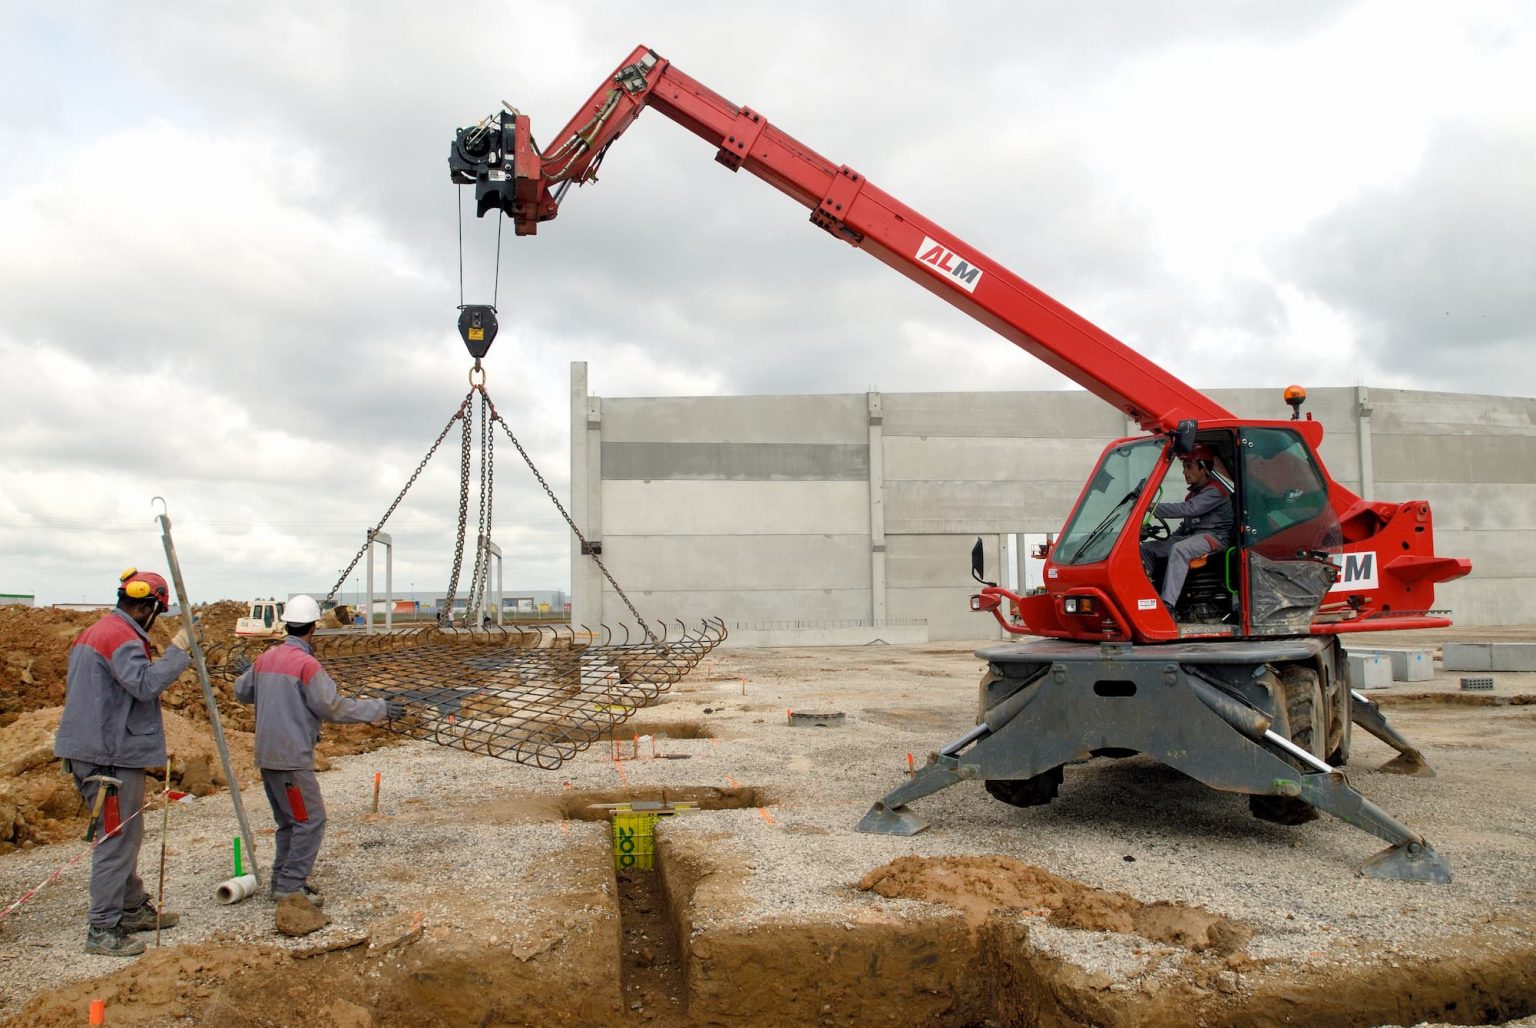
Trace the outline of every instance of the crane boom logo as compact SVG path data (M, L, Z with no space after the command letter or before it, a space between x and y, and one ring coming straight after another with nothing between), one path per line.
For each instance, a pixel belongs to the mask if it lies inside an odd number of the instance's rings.
M917 252L917 260L933 269L935 273L948 277L957 285L969 292L974 292L982 276L982 272L980 268L962 258L939 242L926 236Z

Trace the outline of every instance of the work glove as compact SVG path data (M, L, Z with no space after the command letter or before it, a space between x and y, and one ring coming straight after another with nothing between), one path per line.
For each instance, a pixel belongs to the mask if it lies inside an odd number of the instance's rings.
M181 649L190 652L190 641L188 631L184 622L177 630L171 640L171 646ZM200 618L194 618L193 623L195 627L200 625Z
M396 700L391 699L386 701L386 716L388 720L393 721L401 719L405 716L406 709L404 704Z

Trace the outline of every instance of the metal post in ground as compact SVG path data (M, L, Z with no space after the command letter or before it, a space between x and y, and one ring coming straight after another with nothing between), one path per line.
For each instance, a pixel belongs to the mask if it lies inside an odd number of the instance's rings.
M182 577L172 538L170 521L168 511L157 515L162 531L164 547L187 633L189 645L206 704L214 738L225 774L250 866L250 872L260 886L261 879L252 835L243 806L238 782L233 769L206 663L197 633L191 605ZM161 497L154 497L163 507L166 503Z

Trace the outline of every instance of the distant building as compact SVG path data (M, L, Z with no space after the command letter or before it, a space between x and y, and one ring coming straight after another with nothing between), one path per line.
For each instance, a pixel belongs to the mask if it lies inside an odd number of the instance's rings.
M34 594L7 593L0 593L0 606L11 605L17 605L31 607L36 605Z

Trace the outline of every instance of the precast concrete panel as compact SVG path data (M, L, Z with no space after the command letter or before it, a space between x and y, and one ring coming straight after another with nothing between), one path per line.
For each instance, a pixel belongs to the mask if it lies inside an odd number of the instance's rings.
M887 483L906 481L969 480L980 482L1076 481L1079 485L1086 480L1104 448L1106 440L1056 438L886 437L882 448Z
M1006 482L906 481L886 483L885 512L887 534L975 534L979 532L1059 532L1087 474L1086 468L1082 477L1071 480Z
M1372 389L1373 425L1376 431L1390 435L1464 435L1487 436L1509 435L1529 437L1536 432L1536 399L1528 398L1381 389Z
M968 596L979 588L970 575L970 555L978 532L967 535L906 535L891 537L887 551L887 580L889 589L928 588L960 588ZM1000 556L997 551L997 534L986 533L982 536L985 574L996 580L1000 572Z
M1536 434L1528 437L1508 435L1376 435L1375 440L1375 469L1379 489L1400 481L1422 481L1426 478L1469 484L1536 483Z
M650 442L697 443L861 443L866 441L867 412L864 394L833 395L604 398L604 443Z
M680 619L692 624L705 617L720 617L729 623L785 623L801 621L867 621L870 599L868 589L839 589L755 590L723 584L715 590L674 592L654 590L626 591L644 617L651 621ZM603 598L604 623L633 621L623 603L605 583Z
M1533 586L1533 578L1474 578L1470 577L1436 585L1436 608L1449 610L1455 623L1466 626L1528 625L1536 619L1531 597Z
M723 580L735 583L747 590L847 588L850 584L868 580L870 543L867 535L838 536L798 534L739 536L722 535L680 536L616 536L610 533L606 538L604 559L622 585L626 580L643 583L648 590L674 591L717 589Z
M854 481L869 481L869 449L867 439L856 443L604 442L602 448L602 479L612 480Z
M718 613L731 619L776 622L865 619L882 610L887 618L927 619L931 638L993 638L994 624L968 612L970 546L979 533L985 538L990 576L1002 579L996 549L998 533L1057 533L1100 451L1114 438L1138 433L1121 414L1083 391L881 394L875 406L868 395L589 399L601 419L586 418L574 393L572 426L585 425L592 442L592 496L607 559L627 567L640 581L621 580L627 589L646 588L665 611ZM1428 500L1434 509L1437 552L1473 559L1473 576L1437 586L1437 606L1450 608L1460 624L1504 624L1536 621L1536 399L1342 387L1311 390L1304 409L1325 426L1322 456L1335 480L1380 501ZM1275 388L1210 391L1211 397L1240 417L1284 421L1291 412ZM610 592L602 602L609 615L625 613ZM591 588L591 580L573 570L573 588Z
M992 615L969 610L969 597L979 589L973 581L970 588L957 589L923 588L890 589L888 593L889 616L894 619L922 619L927 621L930 641L970 640L986 641L1001 638L1005 634ZM979 661L975 670L981 670Z
M884 429L886 436L985 437L1046 439L1054 437L1098 439L1098 448L1125 434L1125 418L1096 397L1075 390L1046 392L884 394Z
M1437 540L1448 530L1507 532L1536 528L1536 484L1509 483L1477 485L1413 482L1409 483L1388 483L1386 494L1378 498L1393 501L1415 499L1429 501L1433 513Z
M606 533L636 536L673 536L720 535L736 536L802 534L869 536L868 482L716 482L672 481L666 482L610 481L602 483Z
M1437 527L1435 535L1436 552L1446 555L1469 558L1474 566L1469 578L1481 580L1492 579L1536 579L1536 529L1504 531L1462 531Z

